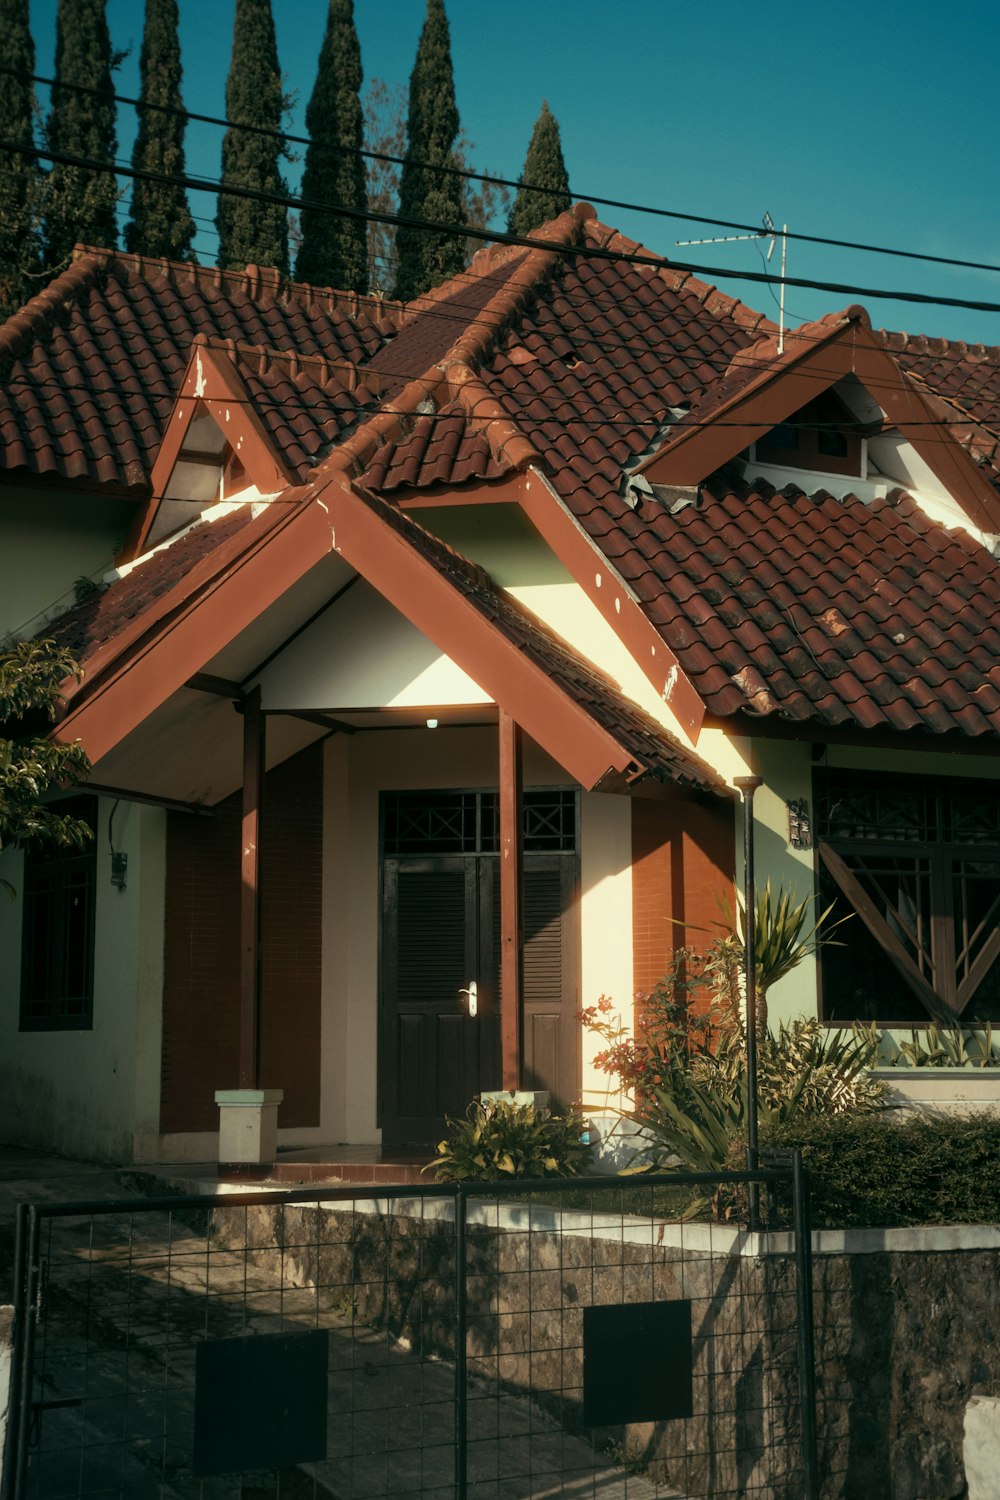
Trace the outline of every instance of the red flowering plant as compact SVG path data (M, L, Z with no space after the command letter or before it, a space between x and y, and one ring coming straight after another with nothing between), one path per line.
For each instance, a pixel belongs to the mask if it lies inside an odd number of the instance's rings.
M618 1079L618 1088L639 1100L649 1089L664 1085L668 1080L676 1086L690 1071L695 1059L713 1051L721 1033L740 1026L735 979L737 965L730 961L724 943L713 942L705 954L686 946L673 951L665 974L649 992L637 992L635 1029L629 1027L606 995L579 1014L584 1026L605 1044L594 1056L594 1065L603 1072Z

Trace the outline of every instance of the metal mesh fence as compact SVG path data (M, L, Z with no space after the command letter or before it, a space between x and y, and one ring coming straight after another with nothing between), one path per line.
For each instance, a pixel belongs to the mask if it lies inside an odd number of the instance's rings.
M761 1255L758 1239L735 1225L677 1220L677 1177L623 1187L620 1178L471 1189L448 1187L249 1193L213 1198L27 1208L19 1225L16 1376L4 1487L8 1500L60 1500L64 1497L196 1497L201 1500L472 1496L479 1500L564 1497L800 1500L810 1493L803 1397L801 1262L793 1235L777 1255ZM768 1191L788 1194L791 1174L774 1169L757 1175Z

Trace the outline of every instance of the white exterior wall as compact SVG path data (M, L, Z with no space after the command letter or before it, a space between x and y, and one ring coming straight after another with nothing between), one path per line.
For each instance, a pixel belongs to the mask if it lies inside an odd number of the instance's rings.
M5 541L0 553L0 638L33 634L43 621L74 603L74 583L81 575L97 580L113 566L115 553L124 541L136 503L71 493L5 488L0 490L0 527Z
M159 810L121 802L114 817L114 843L128 858L127 886L123 893L111 886L106 822L114 802L101 797L98 812L93 1027L89 1030L20 1031L20 938L23 913L23 858L9 851L3 857L2 873L16 889L13 900L0 895L0 946L5 957L0 972L0 1136L12 1143L50 1148L71 1156L118 1161L131 1160L135 1127L153 1119L159 1103L159 1031L162 994L164 815Z

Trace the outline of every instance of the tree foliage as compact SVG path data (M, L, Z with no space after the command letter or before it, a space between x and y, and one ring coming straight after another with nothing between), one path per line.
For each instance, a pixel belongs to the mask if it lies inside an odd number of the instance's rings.
M365 144L369 154L365 163L368 206L373 213L394 214L398 206L401 170L397 162L386 158L403 158L406 144L406 91L401 85L391 85L379 78L371 78L364 94ZM507 215L511 197L505 186L486 174L479 178L456 179L463 193L462 222L474 228L484 228L490 223ZM396 226L372 221L368 223L367 238L369 287L387 293L396 285ZM462 171L471 171L475 145L461 130L452 152L455 166ZM483 243L477 239L466 239L462 258L467 261Z
M42 175L36 160L28 155L9 154L0 177L0 318L8 316L39 290L40 254L40 195ZM0 53L6 65L20 76L6 76L0 91L0 135L7 140L33 145L35 98L30 76L35 68L35 51L30 31L28 0L0 0Z
M104 0L59 0L56 35L55 70L51 110L46 127L46 141L53 152L72 154L113 165L117 145L112 71L121 60L112 54ZM117 240L116 209L118 194L114 173L55 163L47 177L45 195L45 256L47 268L54 273L67 264L77 241L113 248Z
M568 177L562 151L558 124L544 100L534 128L519 183L519 190L509 217L508 228L513 235L524 236L568 209L571 203Z
M87 775L90 764L80 742L66 745L52 743L44 733L45 724L54 721L60 701L60 688L66 678L80 675L71 654L48 639L12 643L0 649L0 849L39 839L62 846L82 845L90 835L89 827L79 820L61 815L43 803L46 792L60 784L77 782Z
M410 81L406 154L400 180L399 213L404 218L453 224L461 222L464 203L460 178L438 169L457 165L454 149L460 128L455 94L448 23L442 0L427 0L427 12ZM396 232L396 296L407 301L463 269L464 245L460 236L402 224Z
M146 0L145 26L140 57L140 105L138 111L138 130L131 163L136 170L167 174L185 173L184 132L181 89L182 70L178 34L178 0ZM135 178L132 191L131 216L125 228L125 245L132 252L178 260L190 259L195 228L183 186Z
M364 123L359 93L362 80L360 48L354 21L353 0L329 0L328 18L314 88L305 114L310 144L307 149L301 190L305 202L340 205L365 212L367 201L363 149ZM296 277L311 283L364 292L369 288L365 220L305 206L301 213L301 242L296 263Z
M277 138L234 127L243 124L279 132L286 106L278 63L275 29L270 0L236 0L233 49L226 89L226 110L231 126L224 136L222 152L222 184L282 195L287 188L278 166L283 150ZM288 272L287 212L284 206L221 193L219 197L216 222L220 237L218 264L224 269L242 268L251 263Z

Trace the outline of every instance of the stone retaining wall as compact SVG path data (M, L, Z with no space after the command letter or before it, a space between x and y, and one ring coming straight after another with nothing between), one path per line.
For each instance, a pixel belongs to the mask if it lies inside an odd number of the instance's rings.
M800 1500L794 1265L788 1235L752 1236L720 1226L683 1226L610 1216L603 1228L599 1217L509 1204L470 1206L468 1277L468 1362L472 1382L528 1392L572 1431L582 1426L582 1319L586 1305L683 1297L692 1300L697 1418L598 1433L661 1481L682 1484L690 1497L743 1493L747 1487L771 1500ZM962 1456L963 1422L968 1400L1000 1382L1000 1235L989 1229L817 1233L814 1283L820 1465L824 1500L953 1500L966 1494ZM323 1298L350 1306L359 1323L384 1329L434 1357L454 1358L454 1229L449 1202L401 1202L342 1206L217 1210L215 1230L222 1241L276 1267L297 1286L316 1286Z

